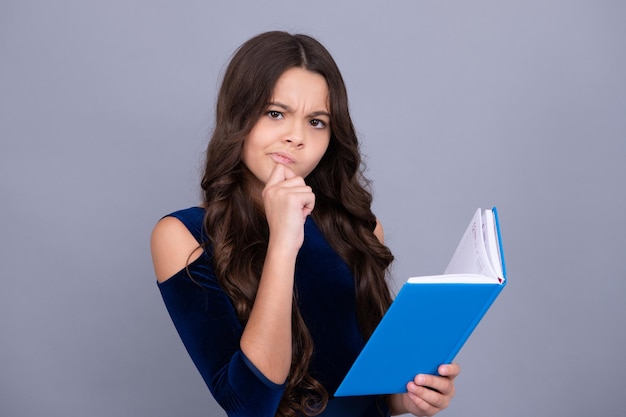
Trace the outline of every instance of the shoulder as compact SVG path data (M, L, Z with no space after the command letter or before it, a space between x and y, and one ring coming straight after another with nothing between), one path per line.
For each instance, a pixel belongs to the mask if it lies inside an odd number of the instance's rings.
M152 232L150 243L153 265L158 282L164 282L200 256L203 250L194 234L190 224L188 224L186 215L190 214L187 209L167 216L158 221Z
M376 223L376 225L373 231L373 234L376 236L380 243L384 244L384 231L381 223L377 218Z

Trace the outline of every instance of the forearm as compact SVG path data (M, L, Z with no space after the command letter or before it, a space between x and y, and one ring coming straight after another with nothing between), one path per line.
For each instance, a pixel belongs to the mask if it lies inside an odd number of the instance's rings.
M284 383L291 367L292 349L291 319L296 252L285 250L270 242L254 304L248 321L242 335L240 345L243 352L246 356L268 379L278 384Z

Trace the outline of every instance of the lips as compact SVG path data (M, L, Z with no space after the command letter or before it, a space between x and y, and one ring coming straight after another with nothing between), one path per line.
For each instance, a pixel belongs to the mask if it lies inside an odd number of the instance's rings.
M295 159L291 154L284 152L273 152L275 153L270 153L269 155L275 162L280 164L287 165L295 163Z

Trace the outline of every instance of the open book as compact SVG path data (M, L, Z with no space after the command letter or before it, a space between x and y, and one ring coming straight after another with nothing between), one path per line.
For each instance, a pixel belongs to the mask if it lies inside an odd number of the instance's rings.
M343 396L402 393L406 391L406 384L420 373L437 374L437 368L442 364L451 363L506 283L506 270L496 207L490 210L477 210L465 232L443 275L415 277L409 278L403 286L387 312L373 333L334 395Z

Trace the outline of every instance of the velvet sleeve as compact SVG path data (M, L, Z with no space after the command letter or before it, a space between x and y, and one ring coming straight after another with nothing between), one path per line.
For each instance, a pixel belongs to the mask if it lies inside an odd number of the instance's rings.
M204 254L189 265L187 270L182 270L166 281L159 284L160 291L171 318L192 360L217 402L222 406L229 416L275 416L285 385L278 385L269 380L248 360L240 349L240 340L243 330L230 300L218 284L213 272L209 256Z

